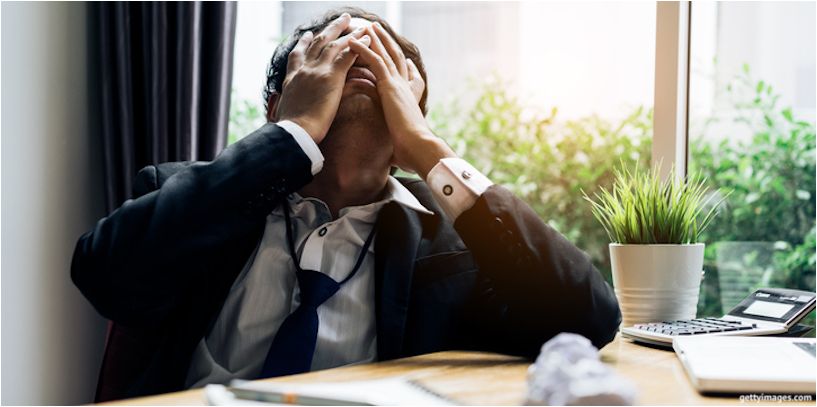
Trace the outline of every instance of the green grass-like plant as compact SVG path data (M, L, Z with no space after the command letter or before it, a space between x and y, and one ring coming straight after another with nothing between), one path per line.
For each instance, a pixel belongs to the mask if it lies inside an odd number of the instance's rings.
M666 179L662 181L657 171L644 170L637 166L632 172L625 168L616 170L612 192L605 189L595 195L595 200L591 198L583 191L584 199L591 203L593 216L602 224L612 243L629 244L696 244L701 233L711 221L724 196L702 216L705 209L715 198L715 194L708 194L705 185L705 180L698 176L691 176L684 179L677 177L674 168Z

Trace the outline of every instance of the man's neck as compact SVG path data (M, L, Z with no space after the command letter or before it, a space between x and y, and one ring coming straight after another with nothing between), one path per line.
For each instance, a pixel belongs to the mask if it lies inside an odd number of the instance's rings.
M325 158L322 170L313 178L312 182L301 189L300 195L319 199L328 205L333 218L337 218L340 210L345 207L363 205L381 200L388 181L391 152L384 143L384 139L373 133L374 129L386 128L384 123L379 124L358 119L336 120L320 146Z
M333 218L337 218L340 210L345 207L363 205L378 201L382 197L388 181L388 172L376 172L363 170L355 171L346 168L342 171L338 171L334 168L325 168L316 175L312 182L302 188L299 192L301 196L317 198L327 204Z

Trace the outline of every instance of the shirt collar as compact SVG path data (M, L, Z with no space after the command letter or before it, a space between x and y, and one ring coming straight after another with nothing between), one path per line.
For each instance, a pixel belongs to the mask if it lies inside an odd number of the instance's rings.
M405 207L424 214L434 215L434 213L421 204L417 198L401 183L394 176L389 176L385 190L383 199L366 205L354 206L347 207L340 210L339 217L342 217L349 213L355 213L355 217L364 216L369 213L374 213L387 203L391 202L395 202ZM325 206L326 204L318 199L310 197L303 198L297 193L292 193L289 199L296 205L304 201L311 200ZM273 213L280 212L280 208L276 208Z
M370 218L382 208L386 204L390 202L395 202L408 208L418 212L433 215L434 213L421 204L417 198L401 183L395 177L389 176L387 184L382 199L378 201L364 205L347 207L340 210L339 217L343 217L349 215L353 217L366 218Z

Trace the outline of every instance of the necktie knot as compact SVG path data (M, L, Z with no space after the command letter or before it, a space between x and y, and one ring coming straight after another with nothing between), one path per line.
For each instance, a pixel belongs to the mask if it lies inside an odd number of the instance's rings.
M316 308L322 304L335 294L340 289L340 284L331 278L324 274L313 270L298 270L297 275L300 291L300 298L302 306L307 306Z

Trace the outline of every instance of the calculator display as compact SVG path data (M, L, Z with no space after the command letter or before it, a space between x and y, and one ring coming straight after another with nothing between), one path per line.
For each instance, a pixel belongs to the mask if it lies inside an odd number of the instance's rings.
M780 289L760 289L745 299L727 314L734 316L781 323L785 323L810 308L814 301L815 294L801 291Z
M793 308L794 308L794 304L788 304L765 301L755 300L742 312L746 314L762 316L773 318L781 318Z

